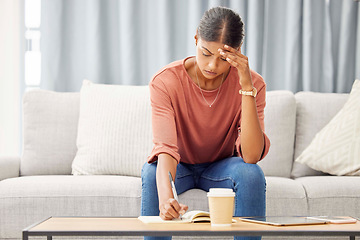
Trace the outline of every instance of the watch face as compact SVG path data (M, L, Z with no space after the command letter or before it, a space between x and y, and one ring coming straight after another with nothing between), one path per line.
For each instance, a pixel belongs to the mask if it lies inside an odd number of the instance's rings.
M254 86L253 91L252 93L254 94L252 96L256 97L257 93L257 90Z
M243 95L256 97L257 93L257 90L254 86L252 91L245 91L241 89L240 88L239 93Z

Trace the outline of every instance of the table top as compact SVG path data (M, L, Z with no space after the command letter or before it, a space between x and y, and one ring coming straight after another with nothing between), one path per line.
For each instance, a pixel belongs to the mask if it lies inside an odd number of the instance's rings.
M275 235L279 236L300 235L327 236L331 235L340 236L360 236L360 222L349 224L331 224L311 225L289 226L272 226L268 225L244 222L237 218L233 218L238 221L229 227L214 227L209 223L173 223L169 224L157 223L145 224L135 217L51 217L24 230L26 232L32 235L44 235L48 234L57 235L90 235L103 236L107 235L128 236L165 236L169 235L176 236L182 235L183 236L199 235L208 236L228 236L241 235L245 236L256 235Z

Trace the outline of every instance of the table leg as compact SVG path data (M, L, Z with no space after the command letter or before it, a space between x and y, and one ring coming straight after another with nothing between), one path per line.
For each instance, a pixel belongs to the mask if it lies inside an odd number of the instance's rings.
M350 240L355 240L355 236L350 236Z
M47 236L47 240L52 240L52 236Z
M28 233L24 231L23 230L23 235L22 239L24 240L28 240Z

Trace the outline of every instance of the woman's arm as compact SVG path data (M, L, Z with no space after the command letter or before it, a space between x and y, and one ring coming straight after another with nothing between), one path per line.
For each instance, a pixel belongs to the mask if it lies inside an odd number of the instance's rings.
M170 171L171 175L174 177L176 176L176 172L177 162L171 155L164 153L158 154L158 160L156 176L157 187L158 193L159 203L160 217L165 220L169 220L174 218L178 218L179 214L183 214L188 210L188 206L178 203L174 198L170 184L168 172Z
M242 95L242 106L241 129L241 150L243 157L244 161L248 163L257 163L260 159L264 149L264 135L260 123L257 112L255 97ZM247 91L246 89L243 90Z
M240 127L241 131L240 138L241 144L240 148L244 161L248 163L257 163L261 158L262 154L264 150L264 134L260 122L258 115L258 111L256 103L256 97L250 96L242 95L242 99L241 120ZM239 51L226 45L225 44L224 49L219 49L220 54L224 56L229 63L233 66L237 68L239 77L239 83L243 91L253 91L253 84L250 71L248 60L246 56L242 54L240 48Z

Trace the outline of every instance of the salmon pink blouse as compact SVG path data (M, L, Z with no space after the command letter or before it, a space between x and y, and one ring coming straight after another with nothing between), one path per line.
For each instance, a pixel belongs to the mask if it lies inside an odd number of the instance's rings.
M174 62L166 66L156 74L154 76L149 84L152 110L152 118L153 138L154 146L148 160L149 163L156 161L157 157L160 153L166 153L170 155L179 162L192 164L207 163L212 162L233 156L235 154L241 156L240 147L241 143L240 139L241 131L241 111L242 95L239 94L240 86L238 73L236 68L231 67L229 74L222 84L218 97L211 107L205 102L201 94L199 86L193 82L186 70L184 64L187 59ZM257 90L256 102L258 115L263 132L264 130L264 114L266 87L264 80L257 72L251 71L252 80L254 86ZM208 103L212 103L217 95L218 89L209 91L201 90ZM264 132L264 149L261 159L269 152L270 142Z

